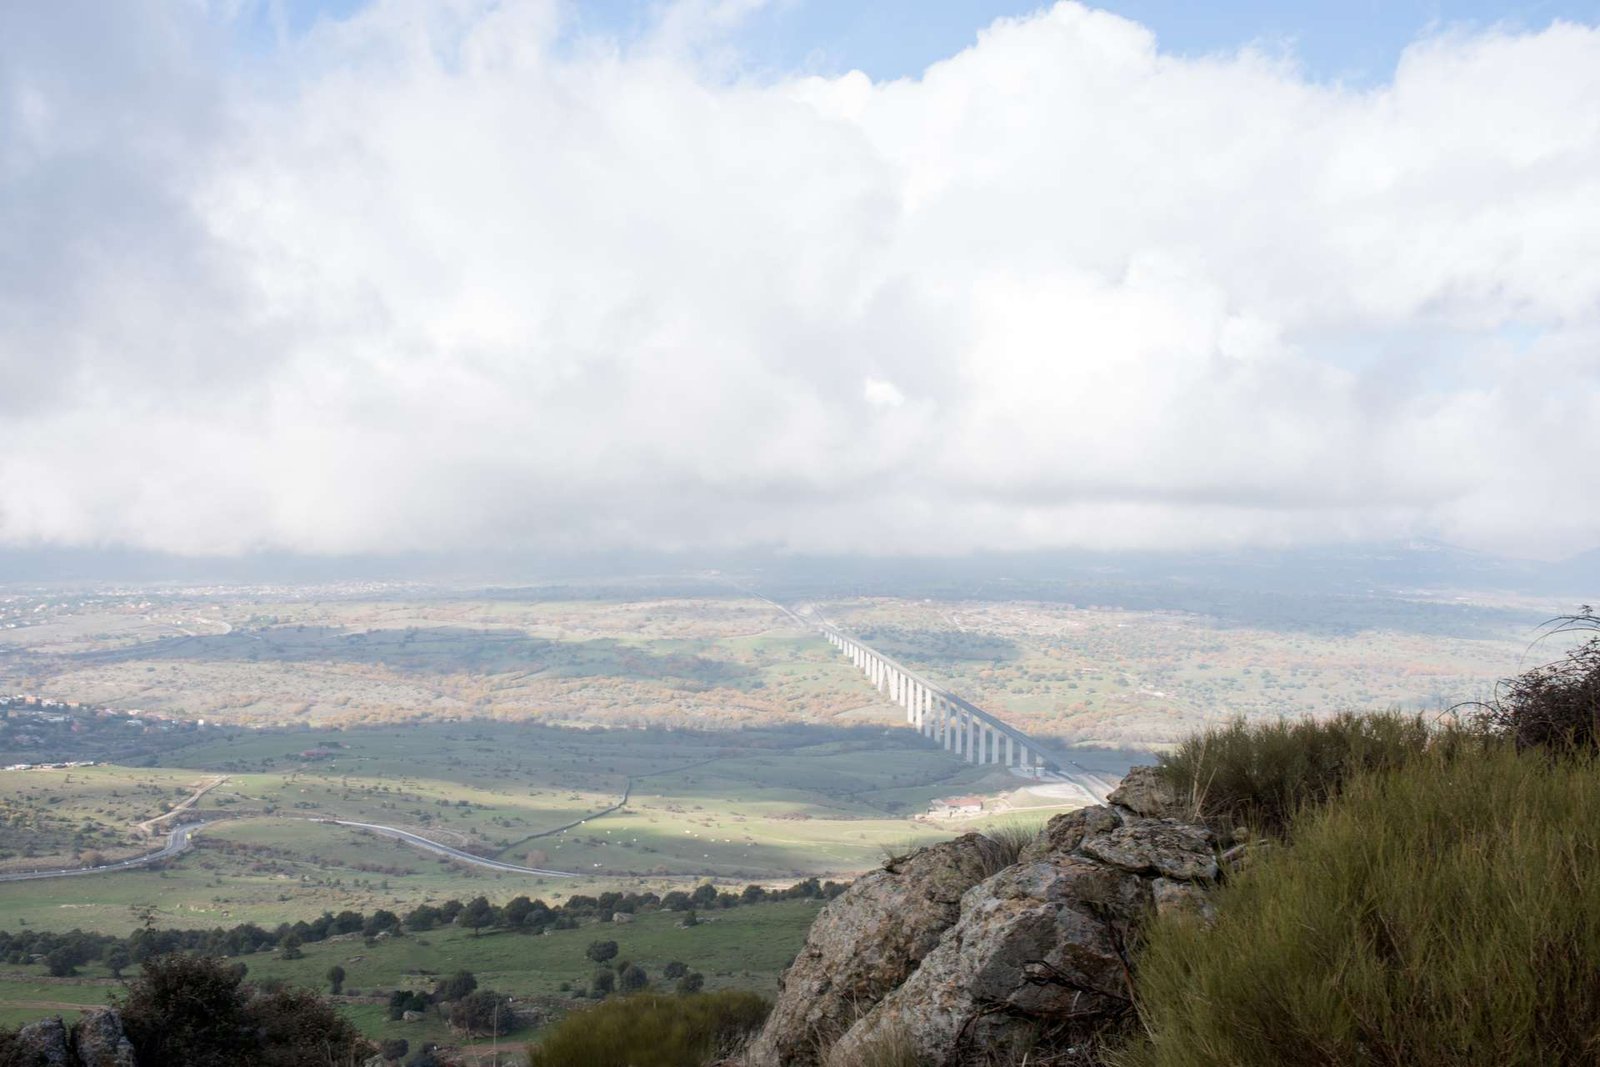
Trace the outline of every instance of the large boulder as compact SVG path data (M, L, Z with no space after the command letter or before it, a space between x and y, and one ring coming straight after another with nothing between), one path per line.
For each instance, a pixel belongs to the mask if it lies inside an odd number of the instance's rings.
M71 1054L69 1050L67 1030L61 1018L58 1016L23 1025L16 1036L17 1062L44 1067L71 1067Z
M119 1012L109 1008L89 1009L72 1029L72 1047L80 1067L136 1067L136 1058L132 1044L125 1035Z
M1137 817L1104 806L1055 818L1016 863L975 886L962 897L959 918L910 976L853 1025L834 1046L839 1063L869 1059L873 1047L908 1044L919 1062L933 1067L956 1067L1046 1037L1054 1047L1077 1044L1131 1010L1130 952L1141 925L1157 907L1200 908L1205 888L1217 878L1216 841L1205 828Z
M1023 847L1018 856L1018 863L1028 863L1054 855L1065 855L1074 852L1087 836L1107 833L1123 826L1123 816L1113 807L1098 805L1080 809L1053 817L1033 841Z
M1177 791L1156 766L1131 767L1117 787L1106 796L1108 804L1146 818L1192 820L1195 816L1194 805L1180 798Z
M1078 845L1078 853L1131 873L1162 877L1182 881L1212 882L1217 879L1219 871L1213 835L1203 827L1178 823L1172 820L1135 820L1105 832L1087 834Z
M824 908L810 929L804 947L782 977L775 1007L746 1057L747 1067L816 1067L825 1048L877 1002L907 979L961 914L962 896L993 870L996 845L980 835L970 835L919 850L857 880L851 888Z

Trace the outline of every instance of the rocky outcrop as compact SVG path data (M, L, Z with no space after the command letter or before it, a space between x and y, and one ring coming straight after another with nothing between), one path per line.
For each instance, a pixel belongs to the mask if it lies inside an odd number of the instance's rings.
M1107 804L1146 818L1190 820L1194 818L1194 805L1183 800L1169 781L1153 766L1139 766L1130 769L1116 788L1107 797Z
M124 1033L121 1018L113 1008L90 1008L70 1030L59 1016L24 1025L16 1036L17 1062L42 1067L138 1067L134 1050Z
M747 1063L751 1067L817 1064L819 1043L837 1033L830 1058L840 1064L872 1062L874 1046L910 1051L927 1067L960 1067L1043 1038L1054 1049L1079 1045L1131 1009L1131 953L1150 914L1177 909L1202 916L1209 914L1208 890L1220 877L1217 840L1205 826L1142 813L1179 810L1176 799L1155 776L1133 775L1112 796L1118 803L1084 809L1053 818L1010 866L970 883L954 909L917 904L913 894L894 891L896 875L888 870L866 877L834 903L839 912L814 926L805 949L785 977L776 1008ZM982 846L969 838L917 854L919 884L958 885L970 874L941 878L933 868L956 854L982 856ZM887 944L904 941L910 921L926 951L899 951L892 966L851 971L857 954L881 961ZM834 970L873 976L856 986L864 996L832 988L823 977ZM820 1019L809 1014L812 998L821 995L827 1003Z
M72 1047L78 1067L135 1067L136 1059L133 1046L124 1033L121 1017L115 1009L89 1009L72 1029Z
M18 1031L16 1043L19 1062L39 1065L39 1067L72 1067L72 1059L68 1043L68 1032L61 1018L57 1016L25 1025Z
M746 1058L749 1067L816 1067L825 1048L853 1025L859 1017L907 979L960 916L963 895L994 869L995 845L978 834L970 834L955 840L918 850L858 880L848 891L828 904L814 921L803 949L783 975L777 1004Z

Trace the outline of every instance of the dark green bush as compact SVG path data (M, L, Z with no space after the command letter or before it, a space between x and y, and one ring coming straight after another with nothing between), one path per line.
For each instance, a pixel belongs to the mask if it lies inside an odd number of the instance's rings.
M1240 720L1190 736L1174 752L1157 758L1162 772L1184 798L1193 798L1201 817L1227 829L1239 824L1270 833L1281 833L1302 805L1326 803L1353 774L1398 766L1432 746L1458 746L1468 742L1465 732L1453 727L1434 729L1420 716L1344 713L1329 719L1253 724Z
M1499 744L1456 756L1431 752L1389 772L1353 775L1332 804L1304 811L1292 828L1291 845L1267 850L1219 893L1214 926L1172 915L1153 923L1137 970L1138 1000L1149 1037L1113 1060L1120 1067L1244 1067L1309 1064L1336 1067L1376 1064L1552 1067L1595 1063L1600 1042L1600 778L1591 762L1561 760Z
M1488 730L1522 748L1536 747L1555 752L1595 753L1600 747L1600 638L1590 638L1560 660L1499 683L1495 699L1481 706ZM1577 630L1600 630L1600 619L1587 606L1580 614L1556 620L1556 633Z
M515 1019L505 997L490 990L477 989L449 1005L447 1017L452 1027L470 1036L504 1034L511 1031Z
M287 988L264 994L243 983L243 970L216 958L170 955L149 959L119 1005L127 1034L143 1064L182 1064L186 1067L334 1067L371 1056L373 1049L347 1020L309 991Z
M762 1023L771 1007L768 1000L747 992L717 992L672 997L644 994L611 1000L592 1009L570 1015L548 1032L541 1044L529 1047L530 1067L699 1067L735 1049Z

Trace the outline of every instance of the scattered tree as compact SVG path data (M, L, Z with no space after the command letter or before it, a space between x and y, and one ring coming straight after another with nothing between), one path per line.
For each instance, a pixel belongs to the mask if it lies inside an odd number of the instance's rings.
M474 974L470 971L462 970L446 978L440 979L435 988L434 999L438 1002L449 1002L459 1000L477 989L478 984Z

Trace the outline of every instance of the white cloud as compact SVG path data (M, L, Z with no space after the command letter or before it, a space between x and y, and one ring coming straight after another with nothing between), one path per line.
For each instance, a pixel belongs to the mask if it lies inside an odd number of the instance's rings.
M139 545L187 552L776 543L821 550L935 551L1062 544L1152 547L1434 534L1485 547L1542 554L1600 543L1600 498L1582 490L1600 453L1600 31L1580 26L1432 38L1410 48L1390 84L1360 91L1309 83L1285 61L1253 53L1190 60L1166 55L1139 25L1073 4L996 25L918 80L729 79L727 24L748 2L683 4L644 42L571 39L554 3L382 1L228 74L221 22L154 3L107 24L11 8L0 20L0 420L0 542Z
M901 391L891 382L869 376L864 382L863 399L874 408L900 408L905 402L905 398Z

